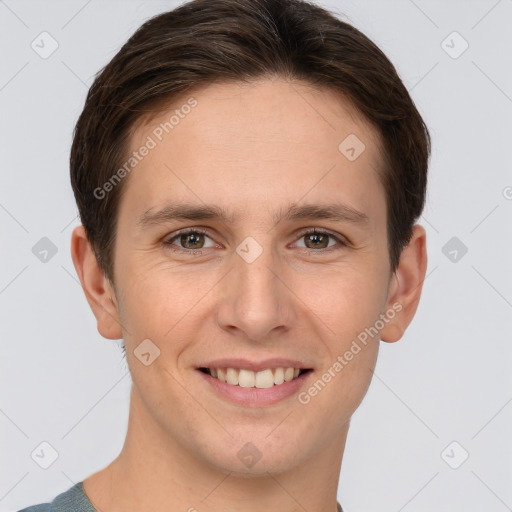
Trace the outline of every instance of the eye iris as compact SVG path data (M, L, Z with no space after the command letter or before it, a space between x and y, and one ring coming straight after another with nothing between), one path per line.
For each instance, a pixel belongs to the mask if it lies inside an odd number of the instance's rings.
M306 246L308 246L308 241L313 240L314 240L313 245L312 247L316 248L321 247L319 248L323 248L327 247L328 243L328 236L320 234L314 233L306 235ZM323 239L324 244L322 246L322 242L318 243L319 239Z
M202 248L196 246L201 243L201 239L204 238L204 235L199 233L185 233L187 234L182 234L180 238L180 241L184 247L192 249ZM188 244L187 240L190 240L191 238L191 243L192 247L186 245Z

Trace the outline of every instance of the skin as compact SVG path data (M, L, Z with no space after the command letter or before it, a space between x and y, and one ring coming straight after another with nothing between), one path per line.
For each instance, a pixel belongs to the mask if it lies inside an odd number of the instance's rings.
M129 174L120 205L114 260L114 288L97 264L81 225L72 234L72 260L103 337L125 340L127 361L133 379L127 436L121 453L110 465L84 480L84 490L98 510L105 512L174 510L227 511L308 511L335 512L339 476L350 419L369 387L381 340L392 343L400 339L416 312L427 267L426 236L423 226L415 225L412 240L402 253L398 270L391 274L387 244L385 194L376 174L382 159L377 131L359 116L351 104L330 90L313 88L306 83L275 78L246 83L219 83L193 92L198 104ZM303 361L314 370L308 381L310 386L349 348L353 340L396 303L403 308L306 406L294 396L266 407L244 407L229 402L212 391L195 369L200 363L223 357L240 357L258 361L272 357L287 357ZM233 212L233 222L180 220L139 228L136 221L144 212L183 200L199 205L216 204ZM364 225L332 220L274 221L273 212L286 211L289 202L322 204L340 201L366 214L370 220ZM179 229L200 226L209 232L197 242L175 238L173 247L185 251L205 245L200 257L171 251L164 243ZM139 148L153 129L186 100L175 101L169 111L137 127L132 136L131 149ZM303 228L327 229L351 242L345 247L331 237L317 249L308 237L298 233ZM337 147L352 132L367 146L357 160L349 161ZM160 349L160 356L145 367L134 354L135 348L147 337ZM262 254L250 264L240 257L235 248L249 235L261 245ZM247 442L253 442L263 457L249 469L236 454Z

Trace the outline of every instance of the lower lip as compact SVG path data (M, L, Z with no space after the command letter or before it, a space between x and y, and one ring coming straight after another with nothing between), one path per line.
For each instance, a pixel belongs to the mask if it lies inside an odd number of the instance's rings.
M209 375L199 370L197 370L201 377L217 392L224 397L240 405L251 407L256 407L274 404L295 394L296 394L313 372L311 370L290 381L268 388L246 388L236 385L231 385Z

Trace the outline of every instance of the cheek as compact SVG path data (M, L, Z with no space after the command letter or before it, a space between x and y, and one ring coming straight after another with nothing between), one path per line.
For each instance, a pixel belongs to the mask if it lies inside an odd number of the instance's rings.
M331 274L323 289L324 293L310 294L308 306L317 313L317 317L309 316L313 321L324 326L322 339L327 355L324 366L317 372L316 379L306 391L307 395L301 403L310 400L313 407L318 408L328 415L333 415L332 422L342 425L358 407L368 389L376 363L380 341L379 332L374 329L382 309L385 287L384 279L378 272L366 273L354 269L345 272L341 271Z
M125 343L128 353L130 349L135 369L140 365L133 352L144 340L149 339L156 345L155 353L159 354L156 366L174 367L179 365L181 356L193 340L195 335L208 317L211 309L204 309L210 307L208 291L212 289L220 278L216 272L197 271L185 266L163 260L154 263L142 262L138 265L126 263L121 278L123 295L119 303Z
M146 328L150 329L154 335L161 334L160 330L167 331L198 299L203 289L207 285L208 277L204 274L200 276L193 270L186 270L178 264L169 262L163 258L157 258L143 255L125 263L121 277L123 285L123 311L128 320L126 326L130 331L130 325L135 329Z
M316 275L302 276L294 282L294 291L303 300L305 305L324 323L326 336L338 341L333 342L340 350L348 340L358 335L360 331L374 323L378 317L385 299L386 285L382 276L377 271L370 272L370 266L363 268L339 265L338 268L325 269Z

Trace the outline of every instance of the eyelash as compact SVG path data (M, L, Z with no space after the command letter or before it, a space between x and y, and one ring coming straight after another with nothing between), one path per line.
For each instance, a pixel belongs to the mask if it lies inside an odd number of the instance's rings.
M202 234L208 236L208 231L202 228L186 228L175 233L169 238L162 242L173 252L184 253L198 256L202 255L203 251L211 248L201 249L189 249L177 248L173 246L173 241L182 235L191 234ZM303 238L308 235L321 235L328 236L334 239L343 247L350 245L341 238L330 231L320 230L314 229L309 229L300 233L297 239ZM300 248L311 253L322 253L327 251L336 250L335 246L328 248L318 249Z

